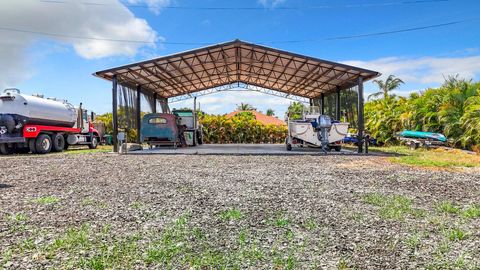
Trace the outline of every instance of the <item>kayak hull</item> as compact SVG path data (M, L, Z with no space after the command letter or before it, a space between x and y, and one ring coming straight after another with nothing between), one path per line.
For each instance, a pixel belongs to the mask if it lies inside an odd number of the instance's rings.
M410 138L421 139L436 140L434 141L446 142L447 138L442 134L438 133L429 132L415 131L405 130L397 134L401 137Z

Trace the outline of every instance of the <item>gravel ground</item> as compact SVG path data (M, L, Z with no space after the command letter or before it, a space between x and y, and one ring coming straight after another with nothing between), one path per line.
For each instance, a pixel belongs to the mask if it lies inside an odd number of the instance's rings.
M478 172L454 172L413 168L391 163L382 157L338 156L124 156L96 153L92 154L0 157L0 266L7 269L82 268L103 269L107 268L160 269L211 268L244 269L392 269L445 268L480 269L480 176Z

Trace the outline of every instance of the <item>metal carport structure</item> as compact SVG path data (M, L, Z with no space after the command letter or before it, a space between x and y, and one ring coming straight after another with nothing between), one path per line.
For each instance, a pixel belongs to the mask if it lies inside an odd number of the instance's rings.
M309 99L311 105L319 106L323 112L325 107L324 98L326 94L336 93L335 104L335 111L336 119L340 119L340 91L358 86L358 135L360 142L363 138L364 121L363 116L363 82L379 76L379 72L298 54L238 40L223 43L170 55L96 72L94 75L112 82L114 151L118 151L117 139L118 129L117 106L117 88L118 84L128 86L137 90L137 106L140 107L140 92L153 94L155 101L159 100L163 111L168 110L168 99L176 98L204 91L209 91L226 85L241 84L256 88L279 93L285 97L296 96ZM137 113L137 124L140 120L140 108ZM362 152L362 144L359 144L358 151Z

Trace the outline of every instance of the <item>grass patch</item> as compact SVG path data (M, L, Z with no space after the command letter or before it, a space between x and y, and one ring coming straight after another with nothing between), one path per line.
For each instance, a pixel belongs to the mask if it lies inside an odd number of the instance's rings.
M292 269L296 262L295 257L290 254L286 254L282 252L266 250L260 248L257 240L246 230L242 230L235 239L235 245L228 247L223 247L213 246L209 237L199 228L190 226L189 217L181 217L165 229L159 238L150 244L145 257L145 261L149 267L165 269L165 268L184 269L241 269L248 265L254 266L257 262L264 260L270 260L274 266L279 266L274 269Z
M397 163L422 167L439 167L443 168L460 167L480 167L480 155L468 153L458 149L447 150L442 148L428 150L424 149L411 150L405 146L392 146L388 147L371 147L370 150L380 152L391 154L396 154L400 156L390 158L390 161Z
M449 201L447 201L440 203L437 207L437 211L441 213L454 214L462 216L464 218L468 219L479 218L480 216L480 206L478 205L473 204L462 208L461 206L453 203Z
M47 205L50 204L55 204L59 202L60 200L61 199L54 196L47 196L38 198L32 200L32 202L39 204Z
M314 229L318 228L318 223L314 220L316 219L311 218L308 218L305 222L305 228L310 231L314 230Z
M86 198L82 201L82 205L87 206L93 205L95 204L95 200L91 199L93 198L88 197Z
M337 269L340 270L346 270L355 269L355 268L350 261L350 259L345 257L341 257L337 265Z
M461 214L465 218L480 218L480 206L478 205L471 205L464 209Z
M237 220L241 219L243 215L242 214L240 210L233 208L221 212L219 215L219 216L222 221L226 221Z
M82 205L85 206L92 206L96 208L102 209L106 209L108 206L106 202L100 200L96 200L90 197L86 197L82 202Z
M412 252L415 252L418 248L420 244L421 240L421 238L420 234L416 233L414 233L407 238L405 242L406 244Z
M14 213L6 215L5 220L6 220L8 225L9 225L9 231L12 232L25 231L26 229L26 224L28 220L28 216L22 212L17 212L19 213Z
M380 207L379 213L382 218L388 219L403 220L406 215L411 215L415 217L422 216L423 211L416 209L412 208L413 201L407 197L398 195L393 195L389 196L377 193L370 193L372 194L367 194L363 197L363 201L367 203L375 206Z
M137 209L137 210L145 207L145 206L142 202L138 201L135 201L131 203L130 206L131 208L136 209Z
M443 201L445 202L441 202L437 207L437 211L442 213L453 214L458 214L461 210L462 209L458 206L449 201Z
M8 214L6 217L7 222L20 223L26 222L28 220L28 216L22 212L20 212L16 213Z
M467 237L467 233L462 230L459 228L452 228L444 230L444 235L448 240L453 241L459 241L463 240Z
M290 220L288 218L280 217L278 218L274 221L274 224L278 227L283 228L287 227L290 223Z

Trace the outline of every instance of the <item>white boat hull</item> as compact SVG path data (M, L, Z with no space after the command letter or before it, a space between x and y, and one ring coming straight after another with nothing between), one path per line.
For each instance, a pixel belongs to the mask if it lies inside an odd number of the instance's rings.
M293 122L289 122L289 137L299 139L307 143L312 144L317 146L321 146L322 144L318 137L317 133L314 129L311 123L300 122L296 122L292 121ZM329 144L334 143L343 140L347 136L349 123L333 123L331 128L328 133L329 134L328 138Z

